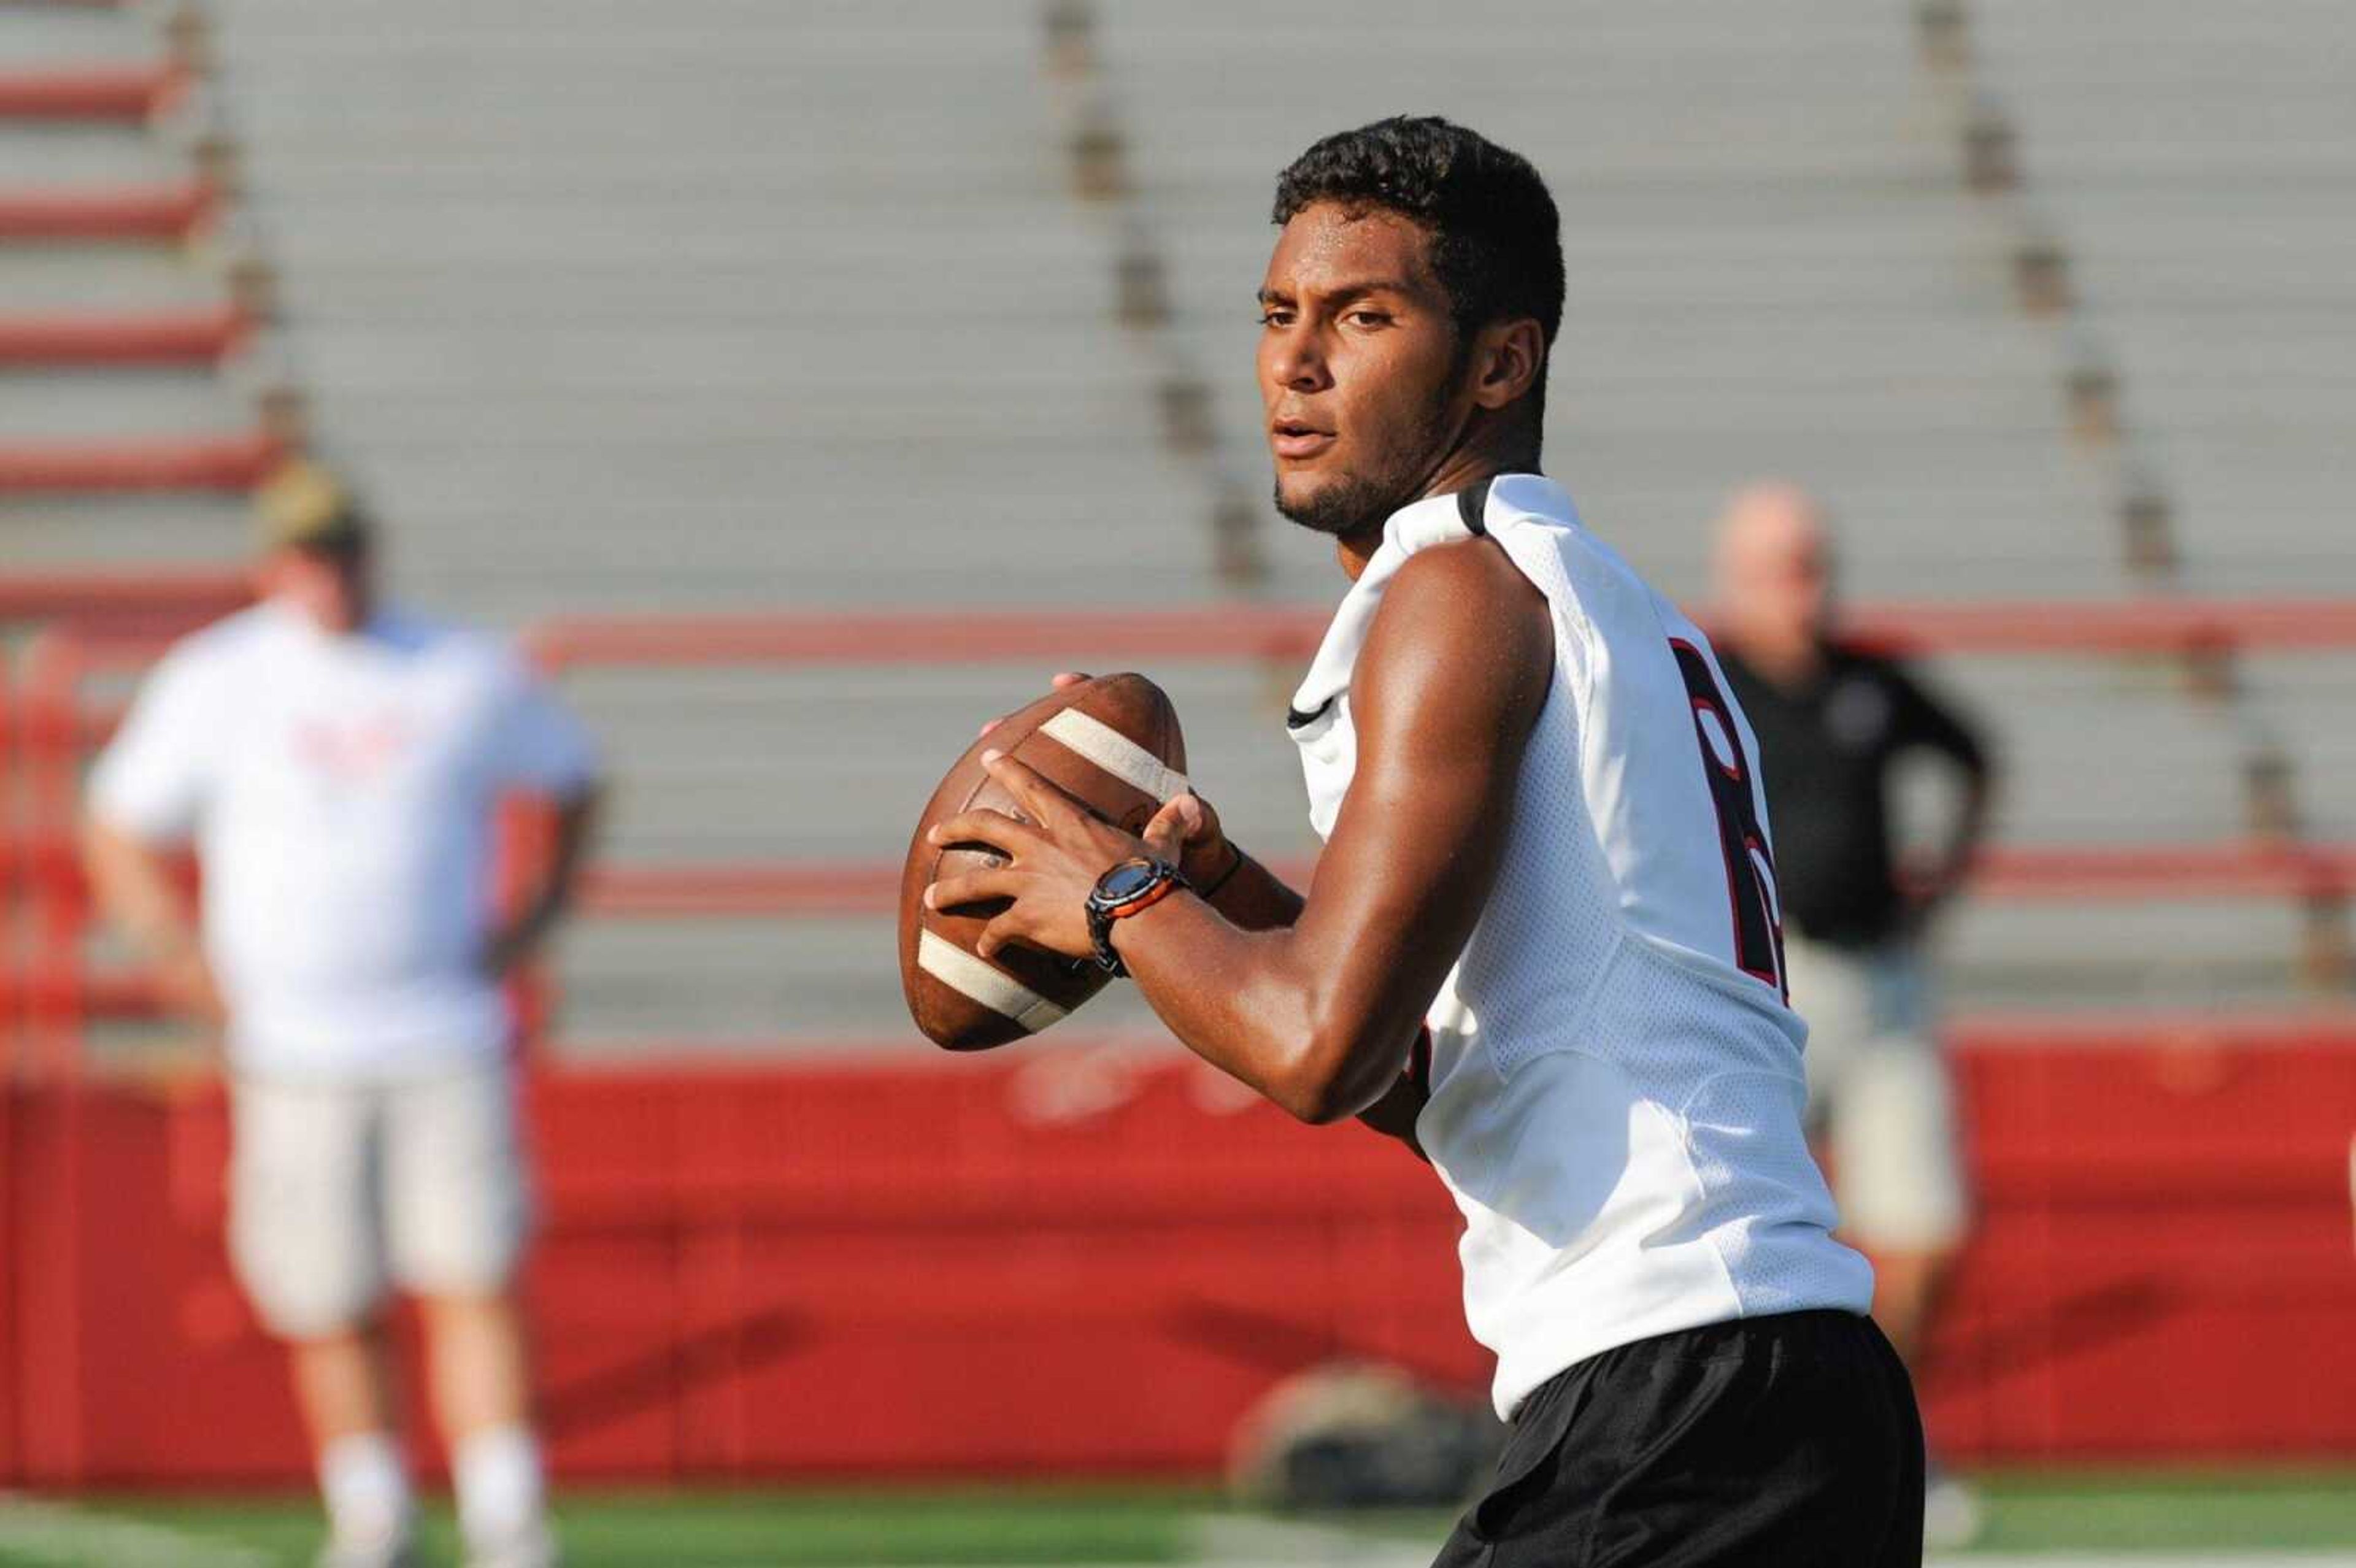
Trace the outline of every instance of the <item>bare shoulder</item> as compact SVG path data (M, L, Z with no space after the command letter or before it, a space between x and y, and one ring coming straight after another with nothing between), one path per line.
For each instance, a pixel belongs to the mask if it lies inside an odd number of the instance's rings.
M1552 624L1547 599L1492 538L1473 538L1425 548L1402 563L1387 590L1361 658L1361 678L1353 682L1382 707L1397 701L1418 707L1446 704L1470 726L1493 726L1504 720L1534 719L1548 685L1554 653Z

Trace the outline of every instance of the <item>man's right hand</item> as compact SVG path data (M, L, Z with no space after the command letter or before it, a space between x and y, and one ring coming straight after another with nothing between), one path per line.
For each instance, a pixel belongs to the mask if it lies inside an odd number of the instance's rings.
M1197 891L1220 884L1222 913L1250 930L1286 926L1299 917L1300 896L1253 863L1249 878L1240 882L1233 879L1247 859L1242 850L1226 838L1217 813L1207 801L1189 792L1164 804L1140 836L1163 858L1176 864ZM1419 1157L1429 1161L1416 1136L1415 1120L1430 1095L1429 1069L1430 1034L1426 1029L1407 1069L1390 1091L1359 1115L1359 1120L1372 1130L1399 1141ZM1053 677L1053 688L1060 689L1090 678L1080 672L1062 672ZM987 736L1002 720L991 720L980 731Z

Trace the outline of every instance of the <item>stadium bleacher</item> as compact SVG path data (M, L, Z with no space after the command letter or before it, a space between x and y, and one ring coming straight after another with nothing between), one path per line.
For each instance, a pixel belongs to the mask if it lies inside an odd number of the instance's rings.
M2028 167L2083 278L2084 311L2118 368L2129 437L2174 497L2184 584L2203 592L2343 594L2356 576L2356 544L2330 524L2356 475L2345 433L2356 403L2356 115L2338 65L2351 38L2344 7L2301 1L2235 19L2197 5L2166 4L2124 12L2008 2L1980 6L1976 32L1983 72L2019 122ZM2317 837L2345 837L2356 781L2340 719L2356 690L2345 656L2319 654L2245 661L2244 725L2292 759L2298 816Z
M1397 110L1453 113L1534 155L1562 203L1571 291L1552 384L1550 461L1599 528L1669 592L1706 598L1708 522L1728 489L1769 473L1822 490L1843 523L1847 588L1858 601L2116 601L2149 591L2335 593L2348 557L2328 523L2346 397L2331 329L2350 142L2315 41L2331 8L2295 5L2237 42L2301 84L2281 112L2206 127L2137 106L2199 90L2217 27L2183 5L2139 15L2137 49L2105 50L2115 22L2016 4L1976 6L1962 70L1929 62L1905 7L1701 5L1666 14L1504 0L1440 22L1409 5L1040 7L1017 1L771 8L736 0L638 8L423 1L323 12L293 0L229 0L206 7L12 6L0 98L0 282L15 303L0 331L0 540L22 568L235 567L241 483L282 439L309 439L358 471L389 520L395 586L432 606L519 629L556 614L733 612L1330 601L1330 565L1267 511L1249 356L1271 175L1318 133ZM913 806L975 720L1034 688L1045 668L632 667L587 664L569 675L619 774L609 859L621 867L890 861ZM2167 660L2019 655L1944 657L1933 673L1987 715L2009 765L1999 830L2015 846L2222 844L2251 833L2253 759L2285 751L2307 831L2343 833L2352 761L2325 717L2351 690L2345 662L2287 652L2244 659L2223 697L2189 688ZM569 937L561 965L572 1038L894 1039L903 1033L880 916L787 923L742 910L727 920L593 921ZM2300 909L2254 893L2098 920L2066 901L1976 905L1952 931L1951 991L1963 1008L2298 998ZM1310 848L1276 715L1288 670L1268 660L1164 666L1191 722L1197 774L1237 829L1280 859ZM2008 118L2023 188L1993 197L1966 188L1962 124L1994 101ZM2014 269L2026 223L2064 247L2074 305L2060 316L2023 309ZM2123 496L2156 480L2169 504L2177 569L2155 578L2121 535ZM2091 357L2116 377L2117 432L2073 434L2067 378ZM235 272L264 256L279 317L252 355ZM2250 216L2239 237L2172 218L2185 189ZM301 417L265 418L253 394L282 365L302 387ZM2115 144L2164 133L2214 155L2144 159ZM189 146L222 131L236 149L196 179ZM1505 88L1492 66L1503 48L1548 65ZM1120 314L1141 264L1167 305ZM1287 91L1313 49L1320 91Z

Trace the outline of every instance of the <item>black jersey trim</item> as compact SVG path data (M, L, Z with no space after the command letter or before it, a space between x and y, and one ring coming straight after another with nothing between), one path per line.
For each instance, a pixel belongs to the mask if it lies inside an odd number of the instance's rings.
M1469 488L1457 492L1456 499L1461 520L1473 536L1485 536L1487 532L1484 518L1486 503L1494 477L1483 479Z
M1299 730L1306 727L1323 716L1332 709L1337 698L1330 697L1314 710L1307 712L1288 707L1286 723L1289 730Z

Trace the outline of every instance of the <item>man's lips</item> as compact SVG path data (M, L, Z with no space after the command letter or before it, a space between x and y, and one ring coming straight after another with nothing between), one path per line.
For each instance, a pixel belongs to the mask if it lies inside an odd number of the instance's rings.
M1315 456L1330 447L1337 439L1334 432L1320 430L1298 421L1276 421L1269 425L1269 446L1276 458L1287 460L1302 460Z

